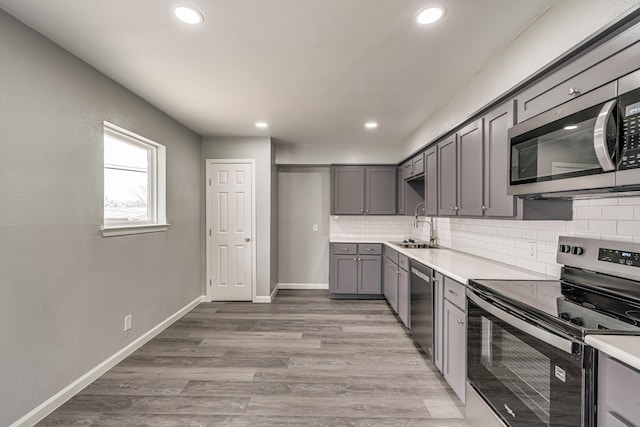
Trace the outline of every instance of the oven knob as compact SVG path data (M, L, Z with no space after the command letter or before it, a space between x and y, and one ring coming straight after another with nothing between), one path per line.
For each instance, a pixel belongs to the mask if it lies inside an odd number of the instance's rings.
M571 247L569 245L565 245L563 244L559 246L559 251L563 253L569 253L571 251Z
M559 316L561 319L569 321L571 318L568 312L563 312L559 314Z
M571 248L571 253L575 255L581 255L584 253L584 249L581 247L575 246Z

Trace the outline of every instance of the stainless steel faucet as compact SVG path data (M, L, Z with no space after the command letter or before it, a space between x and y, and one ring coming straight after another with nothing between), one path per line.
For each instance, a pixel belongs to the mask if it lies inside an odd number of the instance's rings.
M433 224L433 217L431 221L425 220L418 220L418 210L420 206L425 204L425 202L421 202L416 205L414 215L415 213L414 219L414 228L418 228L419 223L422 222L429 224L430 228L429 248L436 247L436 239L435 230ZM423 210L424 212L424 207Z

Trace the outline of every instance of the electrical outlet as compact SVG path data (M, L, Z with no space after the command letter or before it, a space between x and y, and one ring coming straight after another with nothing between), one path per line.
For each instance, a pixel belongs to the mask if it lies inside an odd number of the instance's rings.
M535 242L528 242L527 253L528 258L532 259L536 259L537 257L537 243Z
M318 232L318 224L313 224L313 227L312 225L313 232Z
M126 316L125 315L124 324L124 331L127 331L131 329L132 327L132 315L130 314Z

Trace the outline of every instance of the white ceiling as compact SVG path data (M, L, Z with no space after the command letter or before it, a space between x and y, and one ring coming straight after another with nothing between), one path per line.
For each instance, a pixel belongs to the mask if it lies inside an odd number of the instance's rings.
M0 7L176 119L202 135L228 135L235 136L268 135L287 142L306 144L396 144L401 142L557 0L439 0L448 9L445 18L430 26L418 26L414 20L416 12L433 2L429 0L57 0L0 0ZM190 27L174 18L173 8L179 5L193 6L204 14L204 24ZM364 130L365 120L377 120L381 126L375 131ZM260 131L253 126L256 120L268 121L270 129Z

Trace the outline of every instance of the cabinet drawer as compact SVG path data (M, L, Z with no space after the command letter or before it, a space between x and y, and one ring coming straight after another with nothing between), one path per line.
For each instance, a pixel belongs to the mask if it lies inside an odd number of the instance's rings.
M344 244L338 243L340 244L333 244L333 253L336 255L344 254L351 255L355 255L357 252L357 244Z
M382 251L382 245L380 244L359 244L358 247L358 254L363 255L381 255Z
M385 245L383 249L383 255L391 260L393 263L398 264L398 261L399 253L393 249Z
M607 412L605 416L605 419L603 427L628 427L628 424L624 423L617 418L612 412Z
M466 311L466 287L462 284L450 278L445 276L444 279L444 298L464 311Z
M609 412L614 412L626 419L640 425L640 396L636 391L640 385L640 372L620 363L613 359L607 357L600 359L601 367L603 375L599 377L605 381L604 387L605 391L604 400L604 404Z
M409 259L407 256L400 254L398 254L398 262L397 262L399 267L407 271L409 271Z

